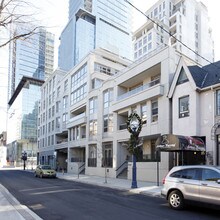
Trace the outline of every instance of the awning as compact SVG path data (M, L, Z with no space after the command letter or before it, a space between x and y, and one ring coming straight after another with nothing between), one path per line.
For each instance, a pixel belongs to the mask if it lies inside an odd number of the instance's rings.
M166 134L159 137L156 142L156 148L157 150L166 151L204 151L206 150L205 145L205 138L203 137L199 137L185 136L169 134Z

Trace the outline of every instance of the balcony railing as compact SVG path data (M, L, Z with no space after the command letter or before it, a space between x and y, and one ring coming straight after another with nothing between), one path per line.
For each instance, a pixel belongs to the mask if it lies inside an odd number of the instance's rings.
M85 162L85 158L78 157L80 158L77 157L73 157L69 160L72 162Z
M125 123L119 125L119 130L122 130L127 129L127 124Z
M96 167L97 165L97 158L88 158L88 167Z
M149 82L151 83L145 84L144 85L137 88L122 95L118 96L117 101L119 101L126 98L138 93L147 89L155 85L160 83L160 79L156 79L156 80Z
M71 118L70 118L69 122L72 122L82 118L86 116L86 115L85 111L84 113L82 113L78 115Z
M68 139L66 138L64 139L57 140L57 142L55 143L59 144L68 142Z

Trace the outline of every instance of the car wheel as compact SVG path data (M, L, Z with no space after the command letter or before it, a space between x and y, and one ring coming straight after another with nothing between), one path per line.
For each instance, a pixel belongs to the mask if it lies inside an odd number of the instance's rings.
M179 210L183 209L184 205L184 200L183 196L181 192L177 190L175 190L171 192L168 197L168 201L171 208L178 210Z

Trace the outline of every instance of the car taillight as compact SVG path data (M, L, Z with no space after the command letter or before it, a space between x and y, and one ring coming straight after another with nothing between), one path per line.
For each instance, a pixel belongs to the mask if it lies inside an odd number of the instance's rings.
M166 178L167 174L162 180L162 183L164 186Z
M165 182L165 178L166 178L165 176L162 180L162 183L164 186Z

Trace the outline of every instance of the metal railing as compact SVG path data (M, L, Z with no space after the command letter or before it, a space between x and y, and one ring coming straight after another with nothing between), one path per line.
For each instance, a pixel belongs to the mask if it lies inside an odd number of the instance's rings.
M120 173L124 171L128 166L128 161L127 160L125 161L115 170L116 172L116 179L118 177Z
M160 83L160 79L156 79L156 80L149 82L151 83L144 84L144 85L137 88L133 90L123 94L117 97L117 101L119 101L126 98L138 93L147 89L151 87Z
M88 167L97 167L97 158L88 158Z

